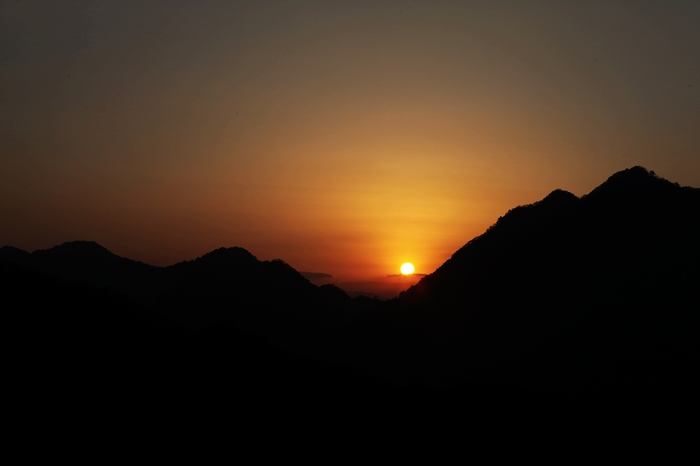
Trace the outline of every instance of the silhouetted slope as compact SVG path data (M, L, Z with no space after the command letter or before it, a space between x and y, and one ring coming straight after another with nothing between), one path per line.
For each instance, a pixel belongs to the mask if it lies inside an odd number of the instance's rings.
M469 242L433 273L403 294L401 300L408 303L426 301L453 305L462 302L472 304L471 312L477 312L482 306L493 307L498 300L521 300L523 296L510 292L516 290L528 296L533 293L546 302L561 294L554 285L570 288L592 287L574 301L598 301L614 293L630 298L651 292L638 280L669 282L670 275L684 284L697 273L693 265L699 254L698 242L694 240L700 224L698 213L699 189L680 187L656 177L639 166L613 175L608 181L580 199L569 193L557 189L540 202L512 209L485 233Z
M321 289L312 284L298 272L280 260L262 262L244 249L238 247L217 249L194 260L182 262L169 267L156 267L115 255L99 244L87 241L73 241L45 250L38 250L30 254L19 249L7 246L0 249L0 262L19 264L72 281L79 281L126 294L144 303L158 307L165 314L177 314L187 325L208 320L203 318L217 302L222 306L233 306L244 309L274 306L294 310L346 302L348 297L340 288L331 294L326 287ZM236 312L230 307L230 315ZM193 305L193 309L182 309Z
M192 261L183 262L170 267L165 271L169 273L169 286L159 298L158 307L176 318L185 325L206 325L218 320L226 320L249 324L254 321L266 321L268 326L273 326L300 310L311 312L315 310L315 298L320 295L318 288L287 264L279 260L271 261L260 261L243 248L220 248ZM270 319L273 313L278 319Z
M79 243L37 254L50 256L51 261L32 258L30 266L16 263L2 257L24 258L28 255L5 247L0 262L0 289L8 322L17 340L11 373L21 384L18 400L30 395L37 410L55 409L54 403L71 406L74 411L104 408L105 399L119 411L152 410L154 406L163 407L164 412L194 408L195 404L215 402L217 411L235 406L237 422L253 422L287 412L308 416L308 412L296 412L312 401L322 405L350 390L357 392L367 385L361 371L316 355L326 352L318 344L331 336L323 335L321 326L331 332L353 301L337 287L316 287L287 264L278 260L261 262L242 248L219 249L199 258L164 268L149 268L155 275L141 275L146 285L165 284L152 301L142 301L115 281L91 280L104 271L107 278L132 269L134 262L124 261L95 244ZM55 400L50 407L45 400Z
M597 199L609 202L622 202L627 201L634 205L643 202L655 203L670 199L679 199L679 193L685 192L692 196L696 188L683 188L679 185L659 177L639 165L613 174L602 184L585 196L588 199Z
M0 262L20 264L73 281L82 281L99 287L103 287L128 294L143 300L150 298L162 287L161 277L165 276L159 273L159 268L115 255L97 243L88 241L72 241L44 250L37 250L30 254L15 248L7 247L0 249Z
M12 247L0 248L0 288L9 329L19 335L17 365L33 399L41 399L40 388L62 381L53 398L71 406L104 405L104 400L120 400L120 408L148 409L156 403L166 412L177 406L199 410L202 402L218 414L224 407L230 417L256 423L258 419L301 418L319 412L329 424L351 417L365 423L380 411L397 426L425 421L438 426L449 416L476 429L516 422L526 430L551 424L584 430L687 425L697 421L700 356L700 268L700 189L677 186L638 166L612 175L606 182L582 198L558 189L536 203L511 209L482 235L470 241L434 272L391 302L352 297L333 285L316 286L282 260L261 261L242 248L222 248L169 267L155 267L118 257L96 243L74 242L30 254ZM81 386L96 388L88 394Z
M31 258L31 254L21 249L10 246L4 246L0 248L0 262L16 263L23 264L28 262Z
M502 378L517 379L540 389L582 402L607 402L620 405L641 405L672 404L698 407L700 348L697 335L700 330L700 267L700 190L682 187L659 178L639 166L615 174L582 199L558 190L537 203L512 209L484 234L469 242L433 273L402 294L398 300L419 327L432 328L440 338L453 338L451 364L470 362Z

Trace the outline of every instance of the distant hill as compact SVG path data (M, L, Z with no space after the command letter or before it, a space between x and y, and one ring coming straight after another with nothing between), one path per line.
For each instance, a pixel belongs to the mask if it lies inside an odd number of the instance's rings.
M201 325L219 319L245 319L246 311L284 307L287 314L294 314L297 309L303 309L305 315L319 308L347 302L349 298L343 291L332 285L317 286L281 260L261 261L245 249L237 247L220 248L193 260L185 261L166 267L157 267L117 256L99 244L89 241L71 241L46 250L38 250L31 253L9 246L0 248L0 263L13 264L66 280L121 293L138 302L179 321L185 326ZM196 307L199 311L191 312L191 307Z
M0 249L0 262L20 264L29 267L69 280L80 281L132 295L145 298L160 289L159 268L115 255L102 246L92 241L72 241L44 250L38 250L30 253L14 248L6 247Z

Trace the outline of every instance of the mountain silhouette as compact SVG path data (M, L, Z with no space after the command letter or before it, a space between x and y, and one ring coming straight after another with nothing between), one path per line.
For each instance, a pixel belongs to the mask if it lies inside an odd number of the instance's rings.
M440 339L452 339L449 358L455 365L470 359L494 376L517 380L550 394L556 391L580 403L648 406L672 399L684 409L697 409L700 386L696 374L700 358L697 331L700 327L700 294L696 293L700 277L700 189L681 187L659 177L639 166L615 174L581 199L558 189L537 203L512 209L483 234L466 244L433 273L400 295L398 301L409 310L418 327L433 329Z
M438 425L444 412L465 418L477 429L498 424L498 419L521 420L518 428L531 429L536 415L540 427L550 423L585 429L697 428L699 404L700 330L700 190L667 181L640 166L618 172L583 197L557 188L539 202L511 209L484 233L468 242L440 267L391 301L353 297L333 285L317 286L282 260L261 261L242 247L223 248L168 267L157 267L120 257L94 242L78 241L31 253L8 246L0 248L0 287L9 324L25 348L15 367L32 391L52 380L68 381L60 395L83 407L102 398L122 399L121 409L145 409L145 400L168 409L186 399L211 400L213 410L226 409L250 423L268 417L299 418L313 412L328 422L339 419L361 420L377 412L390 413L394 427L420 420ZM77 399L75 387L98 380L102 389Z
M349 299L345 293L334 287L335 292L329 292L329 287L317 287L282 260L260 261L244 248L219 248L192 261L181 262L165 269L168 279L167 289L159 296L157 306L159 311L176 319L185 327L208 325L218 321L234 322L247 328L255 327L260 333L281 332L290 325L300 325L299 321L315 322L334 317L334 313L328 310ZM341 310L335 309L337 315ZM198 312L191 312L196 308Z
M1 248L0 253L0 262L15 263L36 269L71 281L82 281L99 287L103 287L144 298L152 294L161 287L157 267L118 256L97 243L90 241L73 241L64 243L49 249L35 251L31 254L14 248Z
M618 303L607 302L616 295L624 296L631 302L645 302L652 291L669 299L673 296L664 286L680 286L691 283L697 274L696 265L700 249L698 245L700 189L684 188L657 177L640 166L614 174L604 183L580 199L567 191L555 190L539 202L510 210L482 235L470 241L434 272L401 295L401 301L415 303L421 302L444 303L453 308L461 303L470 305L470 313L476 313L483 307L501 306L500 299L513 304L534 293L541 306L570 302L578 307L600 302L607 306Z

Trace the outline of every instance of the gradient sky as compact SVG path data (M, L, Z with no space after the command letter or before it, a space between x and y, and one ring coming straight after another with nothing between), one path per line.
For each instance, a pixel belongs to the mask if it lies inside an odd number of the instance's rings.
M94 240L120 255L162 266L190 259L222 246L243 246L261 259L281 258L298 270L332 273L339 282L382 282L406 260L414 263L418 272L429 273L513 206L535 202L557 187L583 195L617 171L638 164L682 185L700 186L700 1L685 1L309 1L105 1L0 1L0 243L32 251L76 239Z

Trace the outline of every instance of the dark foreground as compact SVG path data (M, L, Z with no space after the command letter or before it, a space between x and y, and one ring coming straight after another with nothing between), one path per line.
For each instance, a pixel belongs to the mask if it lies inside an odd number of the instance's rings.
M637 167L616 174L584 198L557 190L538 203L513 209L481 236L469 242L435 272L391 302L350 297L334 286L316 287L282 261L261 262L241 248L220 249L195 260L160 268L118 257L94 243L74 242L30 254L10 247L0 249L0 280L9 346L7 378L11 404L19 409L18 423L29 432L83 435L112 431L143 435L210 430L247 442L285 438L348 440L363 438L523 438L557 434L583 437L658 434L693 437L700 431L700 292L700 190L677 186Z

